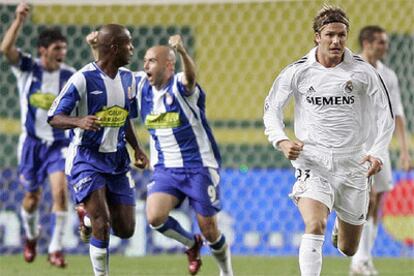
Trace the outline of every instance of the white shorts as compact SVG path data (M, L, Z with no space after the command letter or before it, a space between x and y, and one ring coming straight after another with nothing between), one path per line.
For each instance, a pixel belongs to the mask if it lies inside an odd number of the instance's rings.
M387 154L386 158L384 161L381 171L373 176L373 185L374 191L378 193L381 192L385 192L391 190L393 186L392 175L392 171L390 159L389 154Z
M361 225L365 223L368 210L370 185L369 180L366 175L368 170L368 163L360 164L365 154L362 148L346 149L329 149L305 145L303 150L297 160L291 161L296 171L295 175L297 180L293 187L292 192L289 196L297 203L298 199L302 197L310 198L319 201L328 207L329 211L335 210L340 219L352 225Z

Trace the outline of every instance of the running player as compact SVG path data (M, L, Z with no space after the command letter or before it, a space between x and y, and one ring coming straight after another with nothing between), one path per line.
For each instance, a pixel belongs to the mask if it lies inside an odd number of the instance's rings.
M337 7L325 6L317 14L313 23L315 46L306 56L284 69L276 79L266 99L264 116L265 132L271 144L289 159L296 170L296 182L290 195L297 205L305 225L305 233L302 237L299 252L299 262L302 275L319 275L322 267L322 248L328 215L332 210L336 211L337 219L333 237L338 250L346 256L352 256L357 250L361 232L367 214L370 184L368 178L379 172L386 157L386 151L392 135L394 124L392 112L387 91L376 71L368 64L345 47L349 29L349 21L344 11ZM295 139L290 140L284 132L283 115L283 108L292 96L295 100ZM376 124L376 138L369 149L364 149L372 124Z
M48 261L53 265L59 267L65 267L66 263L63 253L62 240L67 219L67 186L64 171L65 161L64 157L69 141L63 130L54 129L47 124L47 112L53 101L75 70L63 63L67 50L66 38L56 29L46 29L39 34L37 50L40 58L37 59L15 47L15 43L21 28L30 11L30 7L25 3L20 3L16 9L16 17L12 24L6 32L1 44L1 51L12 65L12 71L17 79L20 99L22 130L19 141L18 149L19 171L20 182L26 190L21 209L21 216L25 232L24 251L23 251L25 262L33 262L36 256L36 247L40 232L38 207L40 202L42 187L47 177L49 177L53 201L52 210L52 232L51 239L48 249Z

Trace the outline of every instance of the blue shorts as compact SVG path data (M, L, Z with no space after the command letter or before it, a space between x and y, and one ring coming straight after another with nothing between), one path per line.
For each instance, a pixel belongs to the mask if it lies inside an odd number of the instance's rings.
M47 176L58 171L64 172L65 166L65 157L68 141L65 140L61 141L57 141L50 143L44 142L31 136L21 137L19 148L19 175L20 183L25 187L26 191L33 192L38 190L45 182Z
M171 168L155 167L153 176L153 180L147 187L149 195L157 192L166 193L174 196L182 202L188 196L190 206L199 214L206 217L209 217L214 215L221 210L220 194L219 187L220 175L217 169L203 167L199 168Z
M69 186L73 200L77 203L83 202L92 192L105 186L107 198L108 202L116 204L135 205L135 184L130 176L129 167L130 158L126 149L122 149L113 153L100 153L94 150L83 147L74 147L70 145L68 154L67 167Z

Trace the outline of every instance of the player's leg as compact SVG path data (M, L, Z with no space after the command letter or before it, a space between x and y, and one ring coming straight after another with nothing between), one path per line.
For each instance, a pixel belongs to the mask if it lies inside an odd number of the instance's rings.
M322 246L324 242L324 235L326 228L327 217L329 213L329 210L327 206L321 202L308 197L299 197L297 204L305 225L305 233L302 238L299 250L299 262L301 273L301 275L319 275L322 267Z
M178 169L173 169L155 168L153 176L153 181L148 186L148 192L146 206L146 212L147 220L151 228L170 238L174 239L186 246L191 247L196 244L196 239L192 233L184 229L179 223L179 222L169 215L171 210L175 208L184 199L184 195L177 187L185 181L186 177L182 170Z
M102 187L95 190L89 194L89 196L84 199L84 206L90 219L92 228L92 236L90 240L89 251L92 264L95 276L100 275L109 275L109 252L108 252L110 232L110 214L106 199L106 187Z
M230 248L227 243L224 234L219 231L217 223L217 213L221 210L220 195L220 187L219 189L220 177L218 169L208 168L200 168L191 170L190 184L183 192L189 197L191 206L193 207L197 214L197 218L200 229L204 237L207 241L211 250L213 256L218 264L220 271L220 275L224 275L228 276L233 275ZM193 250L187 253L193 252L191 253L199 254L199 251Z
M369 263L371 258L371 252L372 246L373 241L371 237L373 230L375 213L377 209L376 207L377 205L377 194L374 188L370 193L369 207L368 210L367 220L363 226L363 228L357 252L355 254L352 258L350 269L350 274L363 275L371 275Z
M128 239L134 234L135 226L135 206L136 202L135 195L134 183L128 172L127 174L108 177L107 192L107 200L110 213L112 233L122 239Z
M231 258L231 253L230 248L227 242L224 234L219 231L217 223L217 215L207 217L197 214L197 218L199 226L203 235L207 241L210 248L213 256L217 262L219 266L220 270L220 276L232 276L233 272Z
M33 262L36 256L36 252L37 240L40 234L39 215L38 206L40 201L41 195L41 190L39 187L37 190L31 191L27 191L23 199L22 206L20 212L25 235L23 255L26 262Z
M193 234L182 227L179 222L169 215L170 211L176 207L179 204L180 200L176 197L170 194L165 193L161 192L156 192L148 195L146 205L146 212L147 220L151 228L170 238L174 239L188 247L192 247L195 243L195 239Z
M45 176L43 171L41 168L41 159L39 159L39 155L41 143L36 140L26 136L21 136L19 142L18 148L19 170L19 183L25 187L25 193L20 212L25 235L23 255L26 262L33 262L36 256L36 250L37 240L40 234L39 215L38 207L41 199L41 184L43 183Z
M49 181L50 183L53 201L52 210L52 220L51 218L52 235L48 250L49 255L48 259L51 264L60 267L66 267L66 262L63 253L63 247L62 243L63 237L68 215L68 197L66 177L63 171L55 171L49 175Z

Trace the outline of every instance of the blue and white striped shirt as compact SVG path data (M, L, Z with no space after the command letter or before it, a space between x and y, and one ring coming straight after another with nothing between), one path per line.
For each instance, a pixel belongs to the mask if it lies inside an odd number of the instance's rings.
M44 70L39 59L34 59L28 54L20 52L20 60L18 65L12 67L12 73L16 76L20 99L22 135L24 136L28 135L46 142L51 142L68 139L65 134L65 130L53 128L47 123L47 113L53 101L75 71L75 69L65 64L61 64L59 69L51 72Z
M137 96L137 102L139 114L142 121L151 134L151 165L171 168L194 167L204 167L219 168L221 161L220 153L205 115L205 95L200 86L196 86L194 93L190 96L185 95L185 88L182 82L183 73L175 74L167 85L163 89L159 91L150 84L144 71L136 72Z
M49 119L58 114L62 114L74 116L80 116L95 115L101 118L101 129L98 131L88 131L78 128L73 129L71 144L73 146L83 146L104 153L116 152L119 148L124 148L126 143L125 136L125 126L137 111L130 113L131 101L133 101L135 96L135 80L131 71L124 68L120 68L114 80L108 76L93 62L85 66L73 75L60 94L49 111Z

